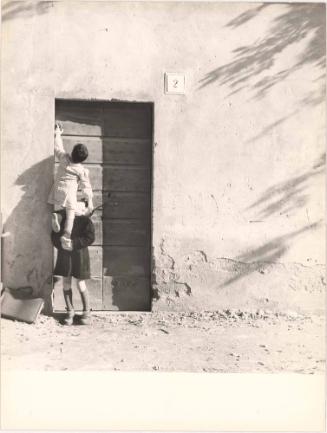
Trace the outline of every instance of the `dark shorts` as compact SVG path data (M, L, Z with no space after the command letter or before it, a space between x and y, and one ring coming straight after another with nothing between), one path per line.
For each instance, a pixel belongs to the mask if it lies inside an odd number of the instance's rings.
M55 267L54 271L54 275L66 277L72 276L75 278L84 280L90 278L90 264L89 253L88 248L82 248L82 249L71 251L62 250L58 250L57 258Z

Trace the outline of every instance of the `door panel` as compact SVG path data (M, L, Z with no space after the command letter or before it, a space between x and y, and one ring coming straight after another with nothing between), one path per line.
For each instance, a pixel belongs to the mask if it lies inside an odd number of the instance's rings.
M146 247L148 240L148 226L145 221L136 219L132 220L110 219L106 220L106 218L103 222L103 243L107 245L121 245L142 246Z
M116 246L104 246L103 251L103 272L105 276L129 276L133 275L138 276L148 276L150 272L149 255L147 249L143 247L136 247L124 246L120 247Z
M103 191L119 191L150 192L150 186L151 182L150 169L147 167L137 167L125 166L119 167L112 165L105 165L103 168Z
M88 168L93 190L98 191L124 191L144 191L149 192L151 183L150 170L146 167L129 167L131 166L118 167L114 165L106 165L101 167L88 163L84 166Z
M151 104L137 104L115 103L117 104L106 105L104 109L104 114L103 135L107 137L142 138L152 138L152 108Z
M150 216L150 203L148 198L148 194L144 193L134 192L111 192L111 194L103 209L103 217L107 219L112 218L135 218L147 221L148 224Z
M103 156L104 160L111 163L124 164L128 165L129 164L133 165L137 164L145 166L150 167L151 159L151 154L148 149L151 148L151 140L147 139L118 138L103 138L103 150L104 154Z
M114 246L124 245L141 246L146 246L148 241L148 226L144 221L135 219L127 220L115 219L101 220L95 217L92 218L95 230L95 241L92 246L98 245L101 246L104 244Z

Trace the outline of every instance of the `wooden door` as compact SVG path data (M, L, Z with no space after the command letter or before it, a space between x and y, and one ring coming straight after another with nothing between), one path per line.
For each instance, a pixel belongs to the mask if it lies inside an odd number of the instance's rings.
M95 212L92 218L96 229L96 241L89 249L90 253L92 278L86 282L90 290L92 310L122 310L129 311L136 310L145 311L150 310L150 291L151 213L152 126L153 104L140 103L56 100L56 121L60 122L64 129L63 139L66 150L70 151L78 141L87 145L90 154L85 165L89 168L94 195L94 206L102 205L102 209ZM64 306L62 296L62 287L59 279L54 288L54 305L56 310L62 310ZM80 302L76 288L73 287L74 299Z

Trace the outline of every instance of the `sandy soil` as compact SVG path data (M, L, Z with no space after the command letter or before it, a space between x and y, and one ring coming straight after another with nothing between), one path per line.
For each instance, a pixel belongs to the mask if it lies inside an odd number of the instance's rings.
M206 372L293 372L311 374L325 370L325 324L323 316L304 317L292 312L282 315L261 311L255 312L227 311L221 312L179 313L93 313L91 326L65 326L60 323L61 316L54 317L40 316L34 325L1 319L2 369L53 370L120 370L129 371L142 370Z

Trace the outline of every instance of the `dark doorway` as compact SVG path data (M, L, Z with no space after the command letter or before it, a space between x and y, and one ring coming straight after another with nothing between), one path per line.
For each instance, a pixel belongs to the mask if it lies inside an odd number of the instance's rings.
M150 275L151 271L151 204L153 103L110 102L66 100L59 99L55 105L55 116L64 128L63 140L65 148L69 153L76 142L81 142L87 145L89 154L86 165L89 170L94 194L94 206L102 205L102 209L95 212L92 218L96 228L96 241L90 248L92 278L88 282L92 300L92 309L99 310L149 311L151 303ZM54 304L56 311L64 308L60 280L55 284L54 297ZM79 300L77 292L74 299Z

